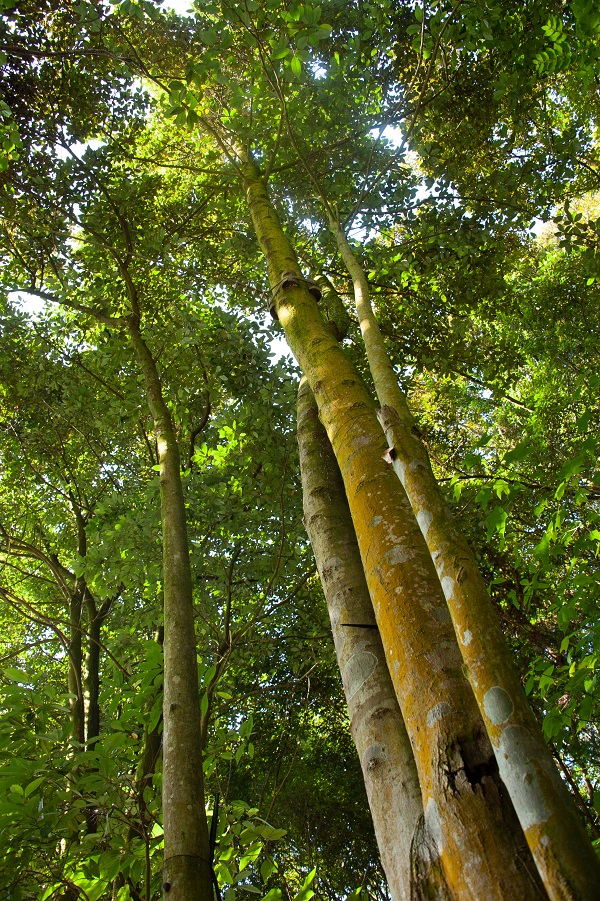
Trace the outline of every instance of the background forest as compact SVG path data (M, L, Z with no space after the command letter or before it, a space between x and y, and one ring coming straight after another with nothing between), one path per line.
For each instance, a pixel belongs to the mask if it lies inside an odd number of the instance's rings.
M353 745L325 600L304 526L296 431L297 364L282 352L281 326L268 313L273 301L231 147L251 149L304 270L321 288L320 310L371 388L349 280L332 230L336 218L366 272L382 334L448 502L473 547L532 707L591 838L600 844L599 627L600 472L598 468L600 295L600 14L593 0L457 0L297 3L199 0L183 15L146 0L117 3L1 0L0 87L1 304L0 321L0 897L8 899L157 899L162 891L161 785L163 584L158 415L170 419L179 452L194 605L206 801L216 826L215 871L223 900L388 899L357 756Z

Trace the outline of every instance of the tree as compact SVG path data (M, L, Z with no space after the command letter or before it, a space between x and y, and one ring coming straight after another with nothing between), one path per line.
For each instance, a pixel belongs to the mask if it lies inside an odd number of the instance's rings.
M384 651L373 617L373 611L341 477L326 434L318 420L318 410L305 380L300 385L298 401L298 434L306 526L315 555L328 605L338 660L343 679L352 732L361 764L380 851L392 898L408 898L413 884L410 871L418 871L422 865L413 838L423 811L418 776L411 747L389 674ZM424 873L416 880L421 892L431 879L439 879L439 874Z

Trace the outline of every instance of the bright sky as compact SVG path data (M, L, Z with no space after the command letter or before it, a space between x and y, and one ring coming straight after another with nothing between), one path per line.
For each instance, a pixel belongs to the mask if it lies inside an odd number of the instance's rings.
M172 9L180 15L187 15L189 12L192 5L192 0L167 0L162 4L164 9Z

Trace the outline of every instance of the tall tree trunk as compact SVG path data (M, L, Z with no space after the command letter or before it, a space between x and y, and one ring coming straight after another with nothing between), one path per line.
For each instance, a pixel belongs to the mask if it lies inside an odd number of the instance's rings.
M422 791L426 831L431 840L418 851L439 858L452 895L476 901L518 897L524 899L543 897L518 822L498 775L495 760L471 690L462 672L462 661L437 575L414 517L406 515L405 491L382 459L386 447L373 404L359 376L321 319L314 299L303 282L293 250L283 231L253 159L239 152L238 161L254 226L266 260L277 311L289 344L309 382L342 473L365 574L395 690L413 750Z
M311 542L329 611L335 646L349 712L351 733L359 756L381 859L393 901L409 901L414 895L411 891L411 849L418 821L423 815L420 787L411 747L390 678L367 587L341 476L326 433L319 421L317 406L307 381L302 379L298 394L298 438L303 492L304 522Z
M86 748L92 749L100 733L100 713L99 700L100 678L100 638L102 625L110 609L111 601L107 600L97 609L95 600L86 587L86 605L88 616L88 635L86 659L86 682L87 704L86 729Z
M147 400L154 422L159 458L163 548L164 635L163 767L164 869L163 893L167 901L210 901L213 892L208 833L204 802L203 763L200 742L200 715L192 589L184 498L180 472L180 457L176 434L169 410L164 400L156 364L142 336L137 318L133 316L128 319L130 336L145 381Z
M100 733L99 684L99 669L100 663L99 642L101 627L101 623L95 619L90 624L90 632L88 648L86 659L86 686L88 698L88 711L86 727L86 747L92 748Z
M85 720L83 686L83 651L81 621L82 613L82 599L81 592L76 585L74 592L70 592L69 609L69 646L68 651L69 665L67 682L70 699L69 703L71 716L72 735L75 741L83 748L85 737Z
M87 700L85 720L85 742L86 750L93 750L100 733L100 707L99 700L100 678L100 643L101 627L110 609L111 600L105 600L98 611L95 600L89 589L85 585L84 594L88 620L85 684ZM96 833L98 826L98 809L93 805L86 807L87 833Z
M467 672L498 761L500 774L508 790L549 897L555 901L597 898L600 881L600 863L585 833L579 814L558 772L533 713L526 700L495 611L471 549L453 521L434 477L429 458L405 398L401 391L371 305L367 279L339 224L330 220L338 248L353 281L356 307L372 377L381 406L380 420L393 451L393 466L405 489L435 566L445 595Z

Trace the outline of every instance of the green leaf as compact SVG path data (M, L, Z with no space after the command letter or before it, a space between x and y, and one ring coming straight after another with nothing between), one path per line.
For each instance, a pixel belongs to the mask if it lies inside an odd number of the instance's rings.
M300 76L302 69L302 65L300 60L297 55L294 54L292 58L290 63L292 72L297 76Z
M261 877L265 883L267 882L273 873L277 871L277 864L273 860L268 858L261 863L260 870Z
M284 837L287 833L287 829L278 829L273 827L268 824L261 827L261 835L267 840L272 841L276 841Z
M552 537L552 533L548 530L541 540L534 548L533 553L537 558L541 558L545 557L548 552L551 543Z
M478 469L483 466L483 458L478 454L472 452L468 452L463 459L463 464L465 468L469 470Z
M45 780L44 776L35 779L26 786L24 792L24 797L26 798L30 796Z
M498 498L501 499L503 495L508 495L510 492L510 487L507 482L502 479L499 479L494 482L494 490Z
M249 863L255 861L262 851L262 842L257 842L250 847L242 856L239 863L239 870L240 872L246 868Z
M502 461L505 465L507 465L525 460L530 455L533 450L533 446L530 440L525 440L516 445L513 449L505 454Z
M579 472L583 465L586 458L585 454L582 453L567 461L562 467L557 476L557 481L562 482L566 482L572 478L575 474Z
M565 716L559 708L552 708L544 718L542 725L544 735L547 740L550 740L554 738L569 724L570 718L569 716Z
M307 876L299 892L294 897L294 901L307 901L314 896L315 892L312 890L311 886L314 880L316 873L316 868L314 868Z
M494 533L498 533L503 538L505 533L507 514L505 510L500 506L495 506L485 519L485 524L487 527L487 535L488 539L492 537Z
M233 876L229 868L223 863L219 863L216 868L219 879L221 885L225 884L229 884L233 883Z
M218 39L218 35L215 29L211 28L200 32L199 35L200 40L207 46L211 46L216 43Z
M12 681L23 683L27 683L29 680L29 676L25 673L18 669L13 667L7 667L2 670L5 676Z
M577 420L576 424L579 434L583 435L587 431L590 421L592 417L592 413L590 410L586 410Z

